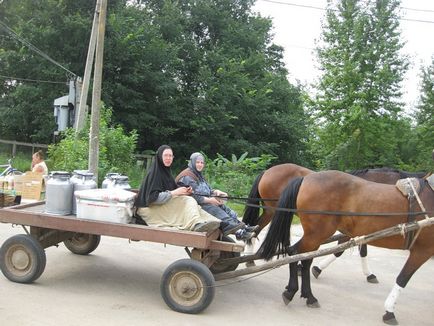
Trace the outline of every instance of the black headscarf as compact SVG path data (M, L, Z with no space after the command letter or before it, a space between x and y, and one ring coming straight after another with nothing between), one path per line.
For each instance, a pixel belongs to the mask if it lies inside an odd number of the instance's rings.
M173 190L177 188L175 181L171 173L170 167L166 167L163 162L163 158L162 157L164 150L172 148L167 145L161 145L158 149L154 160L146 176L141 185L136 201L135 206L138 207L146 207L150 204L157 200L159 193L169 190Z

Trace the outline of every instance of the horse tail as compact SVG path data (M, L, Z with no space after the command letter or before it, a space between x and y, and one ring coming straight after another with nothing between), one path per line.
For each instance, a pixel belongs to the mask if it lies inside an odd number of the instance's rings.
M286 253L286 249L290 244L290 227L292 223L294 212L291 212L283 210L277 210L273 218L268 232L261 246L258 251L259 256L264 259L269 260L274 256L276 252L283 252L284 256ZM299 190L303 181L303 177L297 177L291 181L281 194L277 206L279 208L285 208L296 209L297 207L296 203Z
M255 180L250 191L243 215L243 223L250 225L257 225L259 221L259 212L260 208L258 207L260 203L259 184L265 171L264 171L258 175ZM253 206L249 206L250 203Z

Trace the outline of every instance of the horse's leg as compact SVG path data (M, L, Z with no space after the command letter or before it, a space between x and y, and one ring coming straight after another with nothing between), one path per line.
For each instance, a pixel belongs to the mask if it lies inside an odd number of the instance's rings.
M244 252L245 255L253 254L255 251L254 247L255 247L256 240L257 240L255 236L248 241L246 243L246 248ZM246 267L251 267L256 266L256 264L254 260L252 260L246 262Z
M285 290L282 294L282 298L286 306L287 305L291 302L295 294L298 290L299 289L297 272L298 268L297 269L298 262L294 262L289 264L289 279L288 284L285 288ZM288 253L289 255L293 255L298 253L298 250L297 250L299 242L288 248Z
M367 253L367 244L363 244L359 246L359 252L361 259L362 266L362 270L368 282L374 284L379 283L377 278L371 271L368 264Z
M294 262L289 264L289 280L288 284L285 288L285 290L282 294L282 298L286 306L287 305L291 302L296 292L298 291L299 287L298 283L297 266L298 262Z
M322 271L326 268L333 262L335 261L338 256L337 255L338 253L334 253L336 254L330 255L324 258L316 265L312 267L312 273L316 279L317 278L318 278ZM340 253L341 255L342 253L342 252Z
M302 276L301 274L302 279L301 288L301 297L307 299L306 303L308 307L315 308L321 307L320 306L317 299L313 296L311 289L310 274L310 267L312 263L313 259L309 259L301 262L302 269L301 270Z
M334 230L323 225L321 232L323 234L317 234L319 233L315 230L319 230L315 224L313 226L307 227L307 223L303 225L304 234L300 240L297 244L297 253L301 253L313 251L318 249L321 244L333 234ZM305 298L307 299L306 304L310 307L318 307L320 306L317 299L314 296L311 289L310 269L313 259L309 259L301 261L301 272L302 282L301 286L302 290L301 297Z
M322 271L325 269L339 257L343 254L344 251L341 251L328 256L324 258L316 265L312 267L312 273L316 279L317 278L318 278ZM349 240L349 237L345 237L338 240L338 244L341 244Z
M259 233L264 227L268 225L271 220L272 219L274 210L266 209L268 210L263 210L263 211L259 218L259 230L256 231L256 234L260 234ZM254 247L256 239L252 238L251 240L246 242L246 252L255 252ZM246 262L246 267L251 267L256 265L254 261L250 261Z
M413 247L407 260L403 268L397 278L396 283L389 294L386 300L384 305L386 312L383 316L383 322L390 325L398 325L397 321L394 314L395 305L400 294L405 287L416 270L423 264L432 256L431 253L427 253L426 248L418 248L417 250Z
M359 247L359 251L361 258L362 270L366 278L369 283L379 283L375 275L371 272L368 264L367 255L367 246L368 245L364 244ZM325 269L338 258L342 255L344 251L341 251L328 256L320 261L318 264L312 267L312 273L316 279L318 278L322 271ZM338 240L338 244L346 242L350 238L343 238Z

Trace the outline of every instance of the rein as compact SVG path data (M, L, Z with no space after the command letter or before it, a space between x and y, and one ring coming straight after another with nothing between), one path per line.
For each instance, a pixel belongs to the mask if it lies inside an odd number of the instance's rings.
M434 212L429 212L424 210L420 212L410 212L406 213L400 212L392 212L388 213L382 212L372 212L368 213L362 212L338 211L309 210L303 210L288 208L283 208L275 207L264 205L260 205L243 202L244 201L252 200L253 201L277 201L277 199L250 198L243 197L229 196L228 197L218 196L211 195L211 197L215 197L230 200L232 200L236 203L251 207L266 209L272 209L276 211L280 211L296 213L296 212L309 214L347 216L401 216L405 214L409 216L416 216L429 214L430 215L434 213ZM196 195L210 197L210 196L206 194L194 193Z

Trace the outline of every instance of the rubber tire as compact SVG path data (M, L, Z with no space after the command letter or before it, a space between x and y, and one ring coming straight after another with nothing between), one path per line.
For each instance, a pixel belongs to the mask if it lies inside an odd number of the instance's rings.
M40 277L44 270L46 265L46 257L45 252L39 242L30 235L21 234L13 236L5 241L0 249L0 268L5 277L11 281L19 283L31 283ZM19 268L18 264L24 265Z
M94 251L99 245L101 239L101 235L96 235L81 233L75 233L72 238L64 241L64 244L68 250L75 254L80 255L87 255Z
M165 302L172 310L183 313L194 314L200 313L210 305L215 295L215 282L214 277L210 271L205 265L198 261L189 259L182 259L173 263L167 267L162 276L160 286L160 292Z
M214 264L210 266L210 270L213 274L217 274L236 270L239 264L235 263L231 265L223 265L219 264L217 260ZM218 259L225 259L229 258L240 257L240 252L233 252L221 251L220 254L220 258ZM228 242L235 243L235 240L228 236L223 236L221 240L222 241Z

